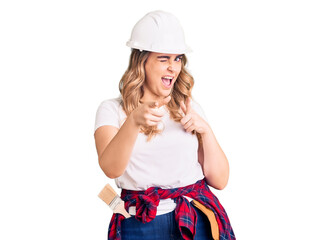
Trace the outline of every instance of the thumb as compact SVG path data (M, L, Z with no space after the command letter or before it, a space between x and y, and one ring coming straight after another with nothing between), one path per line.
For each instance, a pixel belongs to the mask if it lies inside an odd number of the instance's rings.
M182 111L184 114L185 116L187 112L187 110L186 106L184 102L184 101L180 101L180 106L182 110Z
M186 111L187 113L190 112L192 107L191 108L191 104L192 100L191 97L188 97L185 106L186 104Z
M153 108L160 107L158 105L160 104L156 101L151 101L153 102L149 102L148 105L148 106Z
M168 96L162 100L160 102L159 107L160 107L167 104L171 99L171 96L170 95Z

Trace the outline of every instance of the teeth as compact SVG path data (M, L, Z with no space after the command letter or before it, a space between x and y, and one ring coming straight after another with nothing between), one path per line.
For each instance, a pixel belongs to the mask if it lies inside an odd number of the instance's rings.
M162 78L169 79L170 79L170 80L174 78L172 77L164 77Z

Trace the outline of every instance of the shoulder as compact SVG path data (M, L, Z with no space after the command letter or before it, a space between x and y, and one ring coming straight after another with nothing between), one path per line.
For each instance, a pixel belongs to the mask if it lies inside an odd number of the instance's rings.
M197 100L192 98L191 99L191 103L192 107L200 107L201 109L201 107Z
M116 113L120 112L122 99L121 97L115 97L117 98L112 98L106 99L101 102L98 107L97 112L103 113L108 112Z
M191 98L191 106L194 111L195 111L203 118L207 121L208 121L208 119L205 113L205 112L202 107L198 102L196 99Z
M202 108L201 106L197 100L192 98L191 99L191 107L195 110L199 112L204 110Z
M115 128L120 128L120 123L121 111L121 97L116 97L118 98L113 98L107 99L102 101L99 106L96 113L95 124L95 130L101 126L106 125L111 125L117 127Z
M97 118L109 117L109 116L118 117L120 114L122 108L121 105L122 98L120 97L115 97L117 98L112 98L103 100L99 105L97 109Z
M121 104L121 97L115 97L117 98L112 98L103 100L100 104L99 107L100 109L100 107L109 108L119 108Z

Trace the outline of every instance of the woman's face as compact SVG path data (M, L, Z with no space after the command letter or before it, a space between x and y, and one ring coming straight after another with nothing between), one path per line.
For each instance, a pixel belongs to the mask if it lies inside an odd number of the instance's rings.
M145 64L145 72L146 76L145 81L143 86L144 92L143 101L149 101L160 100L166 97L171 94L174 84L181 70L181 64L183 54L167 54L152 52L151 51Z

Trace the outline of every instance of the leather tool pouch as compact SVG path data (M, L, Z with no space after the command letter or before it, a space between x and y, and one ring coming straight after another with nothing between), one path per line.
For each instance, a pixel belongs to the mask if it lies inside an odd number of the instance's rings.
M212 236L214 240L219 240L219 229L214 212L210 209L206 207L202 204L199 202L195 200L192 200L192 204L203 212L207 217L210 223Z

